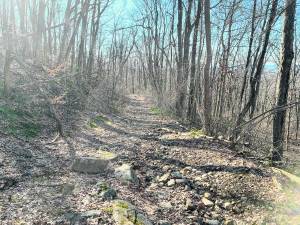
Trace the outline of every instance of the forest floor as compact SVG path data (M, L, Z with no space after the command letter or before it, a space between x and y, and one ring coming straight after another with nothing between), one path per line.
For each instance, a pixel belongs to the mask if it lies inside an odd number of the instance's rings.
M230 150L226 141L207 137L197 130L189 130L164 114L155 107L152 98L134 95L130 95L126 107L121 114L113 115L100 115L89 113L82 115L81 119L77 121L77 129L73 130L71 144L79 156L96 156L100 150L108 151L118 155L117 159L112 162L109 170L102 174L94 175L72 172L70 168L69 145L62 138L51 144L46 138L28 142L0 133L0 225L33 224L114 224L111 212L112 201L105 201L98 195L96 184L101 181L106 182L109 186L117 191L117 198L130 202L150 220L155 224L165 225L170 224L276 224L274 214L279 205L278 198L282 202L287 200L278 184L274 180L274 172L269 168L251 158L246 158L234 151ZM139 183L125 183L115 176L113 170L118 166L125 163L131 164L138 178ZM299 216L300 207L293 205L294 209L289 216ZM80 217L88 218L80 223L75 219ZM175 182L170 182L169 176L176 177Z

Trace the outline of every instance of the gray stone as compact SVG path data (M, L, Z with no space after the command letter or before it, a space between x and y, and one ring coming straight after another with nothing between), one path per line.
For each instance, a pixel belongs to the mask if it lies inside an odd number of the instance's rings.
M175 185L175 179L172 179L168 181L167 186L169 186L170 187Z
M162 201L164 202L160 202L159 205L161 208L166 209L171 209L172 208L172 204L170 202Z
M172 174L169 173L167 173L165 174L158 179L158 182L162 182L165 183L170 179L170 175Z
M100 194L100 196L103 198L101 199L108 200L112 200L116 198L117 197L117 193L114 189L110 188L106 190L103 190Z
M71 169L76 172L92 174L102 173L105 172L110 161L116 158L116 154L115 156L113 153L101 151L99 155L99 157L79 157L75 158L73 163Z
M237 225L237 223L233 220L226 220L224 223L224 225Z
M205 222L206 224L211 225L220 225L220 222L218 220L214 220L206 219Z
M161 220L157 223L160 225L172 225L172 224L165 220Z
M191 189L192 189L190 185L185 185L185 186L184 190L187 191L191 191Z
M182 174L181 173L176 171L177 172L172 172L171 175L172 178L179 179L183 178Z
M120 178L123 182L129 182L137 184L139 183L138 179L134 171L131 166L127 164L124 164L116 168L115 169L115 173L116 177Z
M168 165L164 165L166 166L163 166L162 170L165 172L166 172L170 170L170 166Z
M204 205L209 207L214 205L214 203L208 199L204 197L201 199L201 200Z
M187 197L185 204L186 211L187 210L191 210L191 211L196 209L196 205L193 203L192 199L188 198Z
M207 192L205 192L204 195L205 198L209 199L211 196L211 194Z
M196 182L198 181L202 181L202 177L201 176L197 176L193 178Z
M232 209L233 205L229 202L225 202L223 205L223 208L227 210L228 210Z
M187 180L185 179L175 179L175 183L178 184L183 184L187 183Z
M86 218L95 217L99 217L101 215L102 211L100 210L91 210L87 211L81 214L81 217Z

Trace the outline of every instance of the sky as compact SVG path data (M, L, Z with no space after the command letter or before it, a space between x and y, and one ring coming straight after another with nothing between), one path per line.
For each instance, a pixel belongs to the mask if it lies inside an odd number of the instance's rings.
M135 6L134 0L113 0L112 6L111 9L114 17L115 15L116 17L117 18L121 18L126 20L130 20L130 16Z

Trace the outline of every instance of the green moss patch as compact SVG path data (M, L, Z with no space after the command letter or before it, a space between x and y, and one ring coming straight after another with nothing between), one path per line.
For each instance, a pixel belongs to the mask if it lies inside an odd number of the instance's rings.
M98 187L99 191L103 192L101 191L107 191L109 189L109 185L107 183L103 182L98 182L97 185L97 189Z
M110 125L112 124L112 121L106 117L101 115L97 115L94 119L94 122L99 123L104 123Z
M104 124L111 125L113 124L111 120L108 118L102 115L98 115L88 121L88 126L91 128L97 128L99 124Z
M193 138L198 138L203 137L205 136L205 132L204 134L203 130L194 128L192 129L187 133Z
M4 131L9 134L16 136L19 136L27 138L32 138L36 137L40 133L41 127L35 120L34 115L19 109L14 109L7 106L1 106L0 109L0 118L1 122L4 127Z
M105 159L111 160L117 157L117 155L111 152L105 151L99 149L98 152L100 158Z
M106 213L110 215L114 214L113 213L113 208L111 207L108 207L101 209Z
M161 109L156 107L152 107L150 110L150 112L156 115L162 115L163 113Z

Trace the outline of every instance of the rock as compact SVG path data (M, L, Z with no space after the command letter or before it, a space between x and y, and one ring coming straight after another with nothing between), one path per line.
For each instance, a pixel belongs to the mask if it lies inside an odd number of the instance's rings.
M216 205L221 206L223 205L223 200L219 199L218 198L215 202Z
M214 205L214 203L205 197L204 196L201 200L204 205L209 207Z
M165 220L160 220L158 223L158 225L172 225L172 224Z
M201 176L197 176L193 178L195 179L193 180L198 181L202 181L203 178Z
M177 172L173 172L171 173L171 177L175 179L179 179L183 178L182 174L181 173L176 171Z
M160 202L159 205L161 208L166 209L171 209L172 208L172 204L170 202L162 201L164 202Z
M243 209L242 208L238 206L234 206L232 209L234 213L239 214L243 213Z
M220 225L221 224L218 220L214 220L206 219L205 222L207 225Z
M201 171L196 170L195 173L197 175L202 175L203 172Z
M185 186L184 190L187 191L191 191L191 189L192 189L190 185L185 185Z
M186 175L192 171L192 167L187 167L183 168L180 172L181 173L184 175Z
M151 183L149 187L148 186L147 190L151 190L157 188L158 186L158 184L156 183Z
M98 217L101 216L102 212L101 210L91 210L87 211L81 214L81 217L86 218L94 217Z
M116 198L117 197L117 193L114 189L110 188L106 189L108 190L104 190L100 193L100 197L101 195L102 199L107 200L112 200Z
M245 196L241 197L241 201L247 201L247 197L243 197Z
M233 205L229 202L225 202L223 205L223 208L227 210L228 210L232 209Z
M203 225L204 224L203 220L204 222L204 219L200 217L201 218L197 218L196 223L200 225Z
M165 172L166 172L170 170L170 166L168 165L164 165L166 166L163 166L162 170Z
M237 225L237 223L233 220L225 220L224 223L224 225Z
M111 161L117 157L115 154L109 152L101 151L100 152L99 157L79 157L75 158L73 163L71 169L76 172L92 174L102 173L106 170L109 163Z
M0 191L6 190L10 188L18 183L17 179L13 177L0 177Z
M211 213L211 217L214 219L219 219L220 215L218 212L212 211Z
M146 225L153 225L151 221L149 220L134 207L133 205L128 202L120 200L117 200L113 203L112 208L113 213L112 217L116 225L133 225L137 224Z
M161 182L166 183L170 178L171 174L169 173L167 173L165 174L158 179L158 182Z
M170 187L175 185L175 179L172 179L167 182L167 186Z
M100 217L102 213L102 211L100 210L91 210L84 212L80 213L74 212L69 212L64 215L64 219L63 220L58 223L54 223L57 224L75 224L77 225L82 224L86 224L88 218L93 218ZM64 220L65 219L69 221L68 222Z
M205 192L204 195L205 198L209 199L211 196L211 194L207 192Z
M209 174L205 173L207 174L203 174L202 177L201 175L202 179L204 179L208 178Z
M140 183L139 182L138 179L131 166L127 164L124 164L116 168L115 169L115 173L116 177L120 178L122 181L126 182L130 182L136 184Z
M187 180L185 179L175 179L175 183L178 184L183 184L187 183Z
M188 198L187 198L185 203L185 207L187 211L188 210L192 211L196 209L196 205L193 203L192 199Z
M215 202L214 210L217 212L221 212L222 210L218 205L217 206Z

